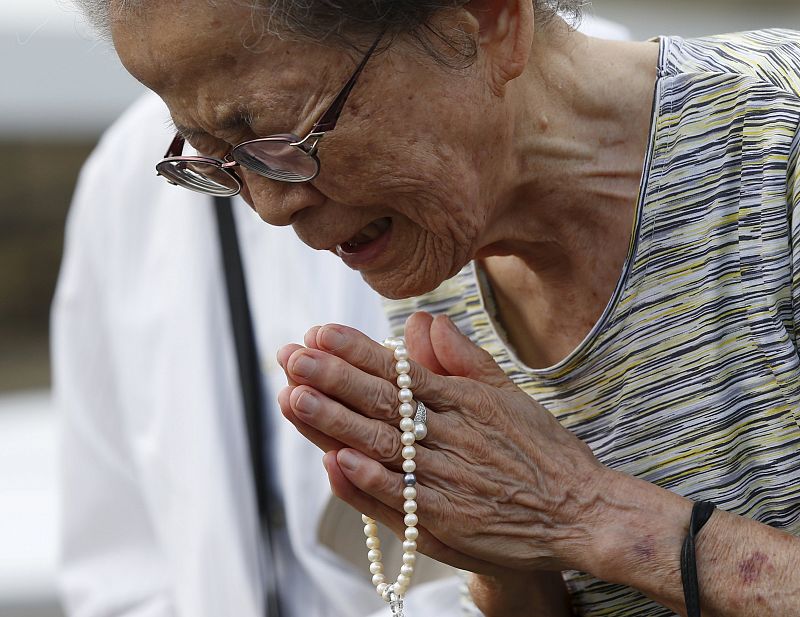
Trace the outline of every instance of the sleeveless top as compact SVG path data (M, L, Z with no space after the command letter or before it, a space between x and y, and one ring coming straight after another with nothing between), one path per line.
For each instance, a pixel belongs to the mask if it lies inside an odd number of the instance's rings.
M556 366L534 370L524 365L505 341L493 317L491 299L474 262L427 296L385 304L394 330L399 334L408 315L417 310L448 314L466 335L490 352L510 378L558 418L562 425L586 442L603 464L695 500L709 499L725 510L800 535L800 357L796 341L800 316L800 138L800 31L769 30L688 40L662 37L650 140L628 257L617 287L602 316L584 341ZM577 614L587 616L665 616L673 613L633 589L609 584L579 572L564 572Z

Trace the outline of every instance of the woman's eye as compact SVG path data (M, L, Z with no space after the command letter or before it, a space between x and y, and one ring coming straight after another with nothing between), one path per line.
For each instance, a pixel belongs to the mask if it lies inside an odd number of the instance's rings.
M214 140L195 140L194 143L189 144L197 150L198 155L210 158L224 159L224 158L230 151L232 149L230 145Z

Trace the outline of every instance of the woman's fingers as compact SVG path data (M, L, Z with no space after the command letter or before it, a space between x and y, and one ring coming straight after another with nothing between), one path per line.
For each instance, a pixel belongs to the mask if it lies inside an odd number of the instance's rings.
M405 339L411 358L422 366L435 373L441 375L447 374L446 368L442 367L437 358L430 337L430 330L434 317L428 313L423 312L419 312L410 316L406 322L405 333Z
M402 450L407 445L413 445L417 462L424 462L428 454L427 450L419 444L402 444L401 433L398 428L383 422L367 418L352 411L338 402L307 386L301 386L293 389L289 396L288 403L295 417L308 426L336 441L358 450L378 462L389 465L399 470L403 462ZM437 423L431 412L431 427L434 431Z
M430 322L430 343L438 362L449 375L465 377L498 388L506 390L517 390L516 386L510 380L488 352L477 346L467 337L462 334L447 315L438 315Z
M313 349L320 349L316 341L317 334L321 327L322 326L314 326L307 331L304 337L304 343L306 347Z
M315 335L316 348L327 351L343 359L365 372L386 378L394 374L394 361L393 352L382 345L374 341L356 329L336 324L329 324L324 326L312 329Z
M298 431L307 439L313 443L324 452L343 448L346 445L305 423L297 417L291 407L289 400L295 386L287 386L278 394L278 402L283 416L293 424Z
M358 511L388 526L398 538L404 539L405 530L403 504L404 504L402 475L394 473L357 452L350 450L342 450L337 452L329 452L322 458L333 493ZM453 567L486 574L493 574L497 569L496 565L469 557L442 543L424 527L424 516L441 497L431 494L418 485L418 514L421 524L417 526L419 536L416 541L419 551ZM362 467L362 462L371 468Z
M307 385L372 418L384 420L394 419L397 415L398 399L398 390L395 385L386 380L363 371L340 358L324 351L300 347L291 354L286 362L287 377L298 384Z
M382 422L377 422L351 411L339 403L307 386L300 386L291 393L289 404L296 417L309 426L333 439L350 447L358 449L382 463L399 465L402 459L400 455L402 448L399 431Z
M318 348L342 360L365 375L377 377L393 392L397 393L395 360L393 352L356 330L345 326L330 324L316 330L316 341ZM411 361L409 373L412 381L411 389L417 399L441 412L445 412L463 407L463 402L470 399L462 398L464 383L434 373L418 363ZM345 375L341 372L343 367L334 362L326 364L323 371L318 374L319 382L300 381L318 388L354 408L367 412L369 411L358 404L363 402L364 396L341 398L336 392L326 389L330 387L352 386L356 390L366 387L366 381L358 375ZM347 380L344 384L337 383L337 376ZM390 413L396 414L393 406ZM374 395L373 391L368 391L370 395Z
M360 334L346 336L347 343L336 350L320 350L297 346L288 346L279 351L279 358L291 383L308 385L318 390L369 417L393 422L397 420L398 394L397 377L392 352ZM447 378L439 376L412 362L409 372L412 384L411 389L416 399L437 410L444 411L461 408L462 404L458 384L449 382ZM367 355L372 357L372 361L363 361ZM324 326L321 333L329 327Z

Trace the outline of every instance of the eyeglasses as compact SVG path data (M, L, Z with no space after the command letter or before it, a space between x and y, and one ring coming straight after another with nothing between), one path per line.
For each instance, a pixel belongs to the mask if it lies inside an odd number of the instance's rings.
M331 104L303 139L293 134L277 134L244 142L234 147L224 159L210 157L182 155L185 139L178 133L173 140L163 160L156 165L157 174L165 178L169 183L202 193L218 196L233 196L238 194L243 186L243 181L233 168L241 166L261 176L278 181L296 183L311 181L319 175L320 167L318 148L323 136L334 129L348 97L367 62L377 47L382 37L382 32L365 54L355 71Z

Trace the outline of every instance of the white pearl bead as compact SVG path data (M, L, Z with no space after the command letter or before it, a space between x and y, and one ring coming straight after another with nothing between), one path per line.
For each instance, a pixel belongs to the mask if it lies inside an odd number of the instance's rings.
M419 422L414 424L413 432L416 440L422 440L426 438L428 431L426 423Z
M402 467L405 474L403 492L406 530L403 545L403 564L395 583L391 584L387 583L383 565L376 521L367 515L362 514L362 519L368 552L373 583L379 596L389 602L392 598L404 596L410 584L416 561L417 539L420 533L416 527L418 523L415 481L416 464L413 460L416 454L415 443L421 427L412 421L417 409L413 404L412 379L409 374L411 367L408 357L408 351L402 338L390 338L383 343L387 348L392 349L395 360L396 383L400 389L398 393L401 436L403 462Z

